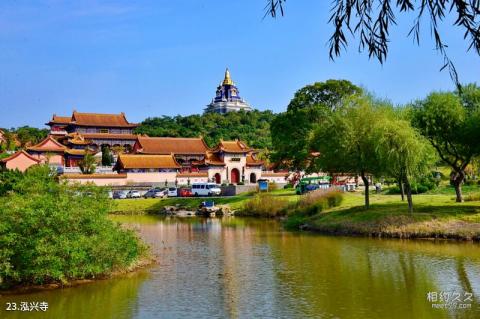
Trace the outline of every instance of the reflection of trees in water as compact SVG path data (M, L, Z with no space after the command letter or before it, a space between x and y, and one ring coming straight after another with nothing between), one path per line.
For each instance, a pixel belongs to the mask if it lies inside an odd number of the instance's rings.
M289 297L283 302L297 309L296 313L304 316L325 314L348 318L360 318L362 313L368 313L364 318L449 318L454 313L433 311L425 296L430 291L446 291L446 287L457 284L457 276L465 291L472 291L472 286L467 273L463 255L476 256L473 262L480 265L479 254L479 247L467 247L461 244L419 243L415 241L382 240L318 236L290 234L280 238L273 236L266 239L276 253L272 255L277 264L283 265L282 270L277 267L276 276L282 291L281 298Z
M103 280L70 288L60 289L25 295L5 296L0 296L0 302L3 306L7 302L17 301L18 305L21 301L47 301L49 306L48 311L42 314L47 316L43 317L38 312L37 316L32 315L33 318L58 318L81 319L114 319L133 318L138 306L138 292L143 283L148 279L148 272L141 271L113 279ZM0 315L1 319L22 319L29 318L28 314L24 312L10 312L4 313L2 308Z
M473 289L470 280L469 280L467 272L466 273L465 259L464 257L460 257L456 259L456 267L459 281L462 287L464 292L473 292Z

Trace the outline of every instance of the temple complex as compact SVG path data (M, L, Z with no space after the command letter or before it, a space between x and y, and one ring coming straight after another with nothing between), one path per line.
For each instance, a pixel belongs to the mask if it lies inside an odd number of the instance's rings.
M257 151L251 148L244 142L239 140L227 141L222 140L214 147L209 147L202 137L191 138L173 137L152 137L134 134L133 129L139 125L128 122L124 113L113 114L82 113L74 111L71 117L54 116L47 124L50 128L50 135L36 145L31 146L4 159L0 163L4 168L26 170L29 166L43 163L55 167L64 178L76 180L83 183L92 182L98 185L140 185L169 184L182 185L197 182L214 182L218 184L231 184L256 183L258 179L264 178L283 183L285 174L273 174L263 171L265 163L257 158ZM93 155L97 164L95 174L81 174L79 167L87 154ZM100 166L101 151L108 147L115 156L113 166ZM227 70L224 84L229 85L230 95L234 87Z
M138 125L138 124L128 122L124 113L116 114L82 113L74 111L71 117L53 115L52 119L45 125L50 126L50 134L59 138L65 143L69 143L69 140L79 136L89 141L92 148L100 149L102 146L117 147L123 147L127 150L132 148L137 138L133 131Z
M226 68L224 79L217 88L216 92L216 96L212 99L211 103L207 105L205 109L205 113L212 112L224 114L228 112L244 110L242 111L252 111L253 109L244 99L240 97L238 88L237 87L231 78L228 68Z

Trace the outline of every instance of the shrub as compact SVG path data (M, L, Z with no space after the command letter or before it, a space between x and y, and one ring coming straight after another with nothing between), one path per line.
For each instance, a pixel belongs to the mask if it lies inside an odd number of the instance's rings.
M464 183L465 186L472 186L477 184L477 181L476 181L472 179L467 179L469 180L465 180Z
M292 215L287 218L283 224L284 228L288 230L297 230L306 222L306 218L304 216L296 215Z
M292 210L284 224L285 229L299 229L300 226L306 222L309 217L320 213L326 209L339 206L343 200L343 193L335 189L331 189L327 190L318 190L310 192L302 196L301 198Z
M269 182L268 185L268 191L273 191L278 189L278 185L274 182Z
M325 208L329 208L340 205L343 198L343 194L339 191L334 189L330 189L326 190L319 189L314 191L309 192L302 196L298 203L298 207L305 207L320 203L325 204Z
M413 181L411 184L412 194L420 194L425 193L438 187L439 180L435 179L432 177L425 177L427 178L423 178L418 181ZM386 192L386 194L392 195L393 194L400 194L400 189L398 185L397 185L390 187Z
M267 193L262 193L255 196L244 204L243 208L239 215L248 216L256 216L271 217L284 216L287 212L288 202L285 200L276 196L271 195Z
M71 186L57 183L53 174L46 165L29 169L13 187L13 192L3 198L0 204L0 286L5 287L16 284L41 284L53 282L67 282L72 279L90 278L127 268L137 261L140 256L145 253L145 247L132 231L125 230L106 217L111 204L104 189L91 186Z
M6 195L8 192L12 191L14 186L22 177L23 176L21 172L17 170L0 170L0 196Z
M466 196L465 196L464 200L467 201L480 201L480 193L472 193L470 194Z
M289 183L285 185L284 185L283 189L293 189L293 185Z
M295 213L308 216L311 216L321 212L326 209L338 206L340 205L343 199L343 193L335 189L323 190L319 189L308 193L302 196L298 203L296 208Z

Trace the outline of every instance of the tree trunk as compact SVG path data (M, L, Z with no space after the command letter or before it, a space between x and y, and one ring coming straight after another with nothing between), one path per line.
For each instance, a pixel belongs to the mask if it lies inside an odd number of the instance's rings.
M407 197L408 207L409 213L413 213L413 203L411 186L407 176L404 176L404 180L405 190Z
M365 187L365 208L368 209L369 209L370 204L369 201L369 183L368 179L365 175L365 172L362 172L361 175L361 177Z
M405 199L405 194L404 185L402 181L400 179L399 182L398 182L401 195L401 200L404 201Z
M465 178L465 172L463 171L459 171L461 172L456 172L454 177L453 182L456 194L456 202L464 202L462 193L461 186Z

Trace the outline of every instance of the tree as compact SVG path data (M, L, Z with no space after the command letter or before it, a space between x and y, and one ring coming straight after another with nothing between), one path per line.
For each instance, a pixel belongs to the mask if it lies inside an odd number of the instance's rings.
M279 114L272 122L271 127L271 135L273 148L272 161L279 163L286 167L296 170L309 170L309 165L312 160L310 145L310 138L314 128L317 125L332 112L338 108L348 99L355 96L360 96L364 91L350 82L345 80L328 80L325 82L317 82L312 85L308 85L297 91L287 107L287 112Z
M413 206L411 181L416 178L425 175L433 164L435 158L431 147L426 139L415 130L408 121L395 118L390 118L383 121L376 123L376 136L374 139L379 160L382 165L382 170L385 174L398 180L401 190L404 190L407 196L407 200L410 214L413 212Z
M335 112L331 112L327 118L318 125L315 130L310 144L312 149L319 154L313 161L317 171L323 171L341 174L349 173L361 176L363 182L365 186L365 207L368 209L370 205L369 196L369 176L376 175L381 175L383 168L376 147L376 137L375 124L385 120L385 111L376 107L371 99L355 97L346 102L344 106L340 108Z
M105 166L112 166L113 161L113 157L111 153L110 148L107 146L102 146L102 165Z
M447 44L443 42L440 30L440 24L452 11L457 15L454 25L463 29L465 39L469 41L469 50L473 48L478 55L480 55L480 6L478 0L432 0L428 1L400 0L371 0L367 1L357 0L333 0L329 22L335 27L329 41L329 55L332 60L340 55L343 49L348 47L347 32L359 38L359 52L367 50L370 57L375 57L381 64L386 60L388 52L388 45L391 41L389 36L390 28L396 24L396 15L416 13L416 17L409 34L418 45L420 41L420 26L422 19L426 14L430 22L431 33L436 43L436 49L442 54L444 61L442 69L448 69L451 77L460 88L460 85L455 67L447 53ZM278 12L283 15L286 0L267 0L266 13L276 18Z
M3 132L3 136L5 141L4 143L0 143L0 150L3 151L14 151L16 148L16 139L14 134L9 131L5 130Z
M95 159L92 154L88 153L87 153L82 161L79 162L79 166L82 173L85 174L91 174L95 173L96 167Z
M9 170L7 169L3 170L4 169L0 170L0 197L5 195L9 192L13 190L14 185L21 179L23 175L22 174L19 170Z
M360 95L364 92L361 88L353 84L347 80L334 80L330 79L325 82L317 82L311 85L308 85L297 91L289 104L287 109L288 111L295 110L302 108L322 105L333 111L341 105L344 99L353 95Z
M468 110L473 111L478 108L480 108L480 87L478 87L475 83L471 83L464 86L463 87L461 92L457 91L456 93L460 96L463 106Z
M271 161L277 163L284 167L295 170L308 170L311 157L310 147L309 142L310 136L316 123L320 121L326 111L316 106L313 106L285 112L278 115L272 123L271 128L271 135L273 147L273 151L271 155Z
M58 183L56 176L47 165L35 165L23 173L17 172L8 174L15 175L10 192L0 202L0 289L18 285L45 284L54 282L63 284L74 279L94 278L108 275L115 271L126 269L135 264L144 253L146 248L138 239L133 231L126 230L107 217L112 204L107 195L106 189L94 186L72 185L65 183Z
M16 129L11 133L17 134L16 135L21 145L19 146L23 147L31 145L36 144L47 137L48 133L48 129L40 129L32 127L27 126L23 126Z
M465 170L474 157L480 155L480 108L471 109L462 104L461 98L457 94L451 93L442 93L436 92L429 95L425 100L417 102L413 108L413 115L412 122L429 141L435 149L442 161L449 165L452 169L452 174L451 179L456 191L456 202L463 202L461 186L465 178Z
M197 137L202 136L207 144L211 147L215 146L221 139L226 140L240 139L245 142L251 147L260 149L271 148L270 128L270 124L276 116L272 111L261 111L255 110L250 112L241 111L239 112L230 112L225 114L211 113L200 115L179 116L171 117L166 116L160 117L148 118L142 122L140 126L136 129L136 133L152 136L187 137Z

